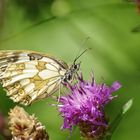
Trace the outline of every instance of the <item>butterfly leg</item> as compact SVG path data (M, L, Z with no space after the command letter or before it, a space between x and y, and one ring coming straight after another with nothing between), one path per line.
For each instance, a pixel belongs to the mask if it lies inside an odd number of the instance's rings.
M61 97L61 84L59 84L59 91L57 103L58 105Z
M78 78L79 76L77 72L76 73L74 76L74 79L75 83L78 83Z

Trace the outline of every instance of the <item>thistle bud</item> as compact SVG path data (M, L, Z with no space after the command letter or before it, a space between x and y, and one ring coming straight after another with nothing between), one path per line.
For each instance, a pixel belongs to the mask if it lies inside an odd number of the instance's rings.
M37 119L34 115L29 115L22 107L16 106L15 108L10 110L9 115L9 123L11 132L13 137L12 140L49 140L49 137L45 129L45 125L44 127Z

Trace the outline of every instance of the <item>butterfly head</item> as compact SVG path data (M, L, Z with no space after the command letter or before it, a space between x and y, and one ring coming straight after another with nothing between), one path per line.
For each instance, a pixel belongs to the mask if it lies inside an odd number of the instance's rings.
M66 72L62 78L62 83L65 84L66 84L72 81L73 77L74 78L78 71L79 71L81 62L80 63L76 63L74 62Z
M66 74L65 72L64 76L62 76L61 80L63 84L66 84L71 82L76 75L80 68L80 66L81 62L78 63L77 61L86 51L90 49L89 47L88 49L86 49L79 55L74 59L73 63L69 68L68 70L67 68Z

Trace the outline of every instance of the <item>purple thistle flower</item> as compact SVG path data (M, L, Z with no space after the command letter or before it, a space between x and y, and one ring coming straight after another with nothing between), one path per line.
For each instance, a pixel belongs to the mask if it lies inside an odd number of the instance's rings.
M79 82L76 84L72 86L68 85L69 90L70 88L71 94L61 97L60 100L61 105L59 105L59 110L61 114L64 119L64 123L62 127L62 129L68 129L72 130L72 126L78 125L82 136L87 138L98 139L98 140L104 136L106 131L108 128L108 123L104 110L105 105L111 101L112 99L116 97L117 96L112 96L112 93L119 89L121 86L119 82L114 82L111 87L110 87L105 84L96 84L94 80L90 82L84 81L82 75L79 78Z

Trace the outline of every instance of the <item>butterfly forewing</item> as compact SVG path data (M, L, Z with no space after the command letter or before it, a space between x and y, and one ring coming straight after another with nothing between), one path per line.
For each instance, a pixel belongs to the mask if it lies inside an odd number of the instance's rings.
M26 51L1 51L0 54L0 79L3 86L6 90L8 95L14 102L18 102L25 105L28 105L35 101L39 99L45 98L56 91L58 89L61 82L61 76L63 76L68 68L67 64L55 58L42 54L36 52Z

